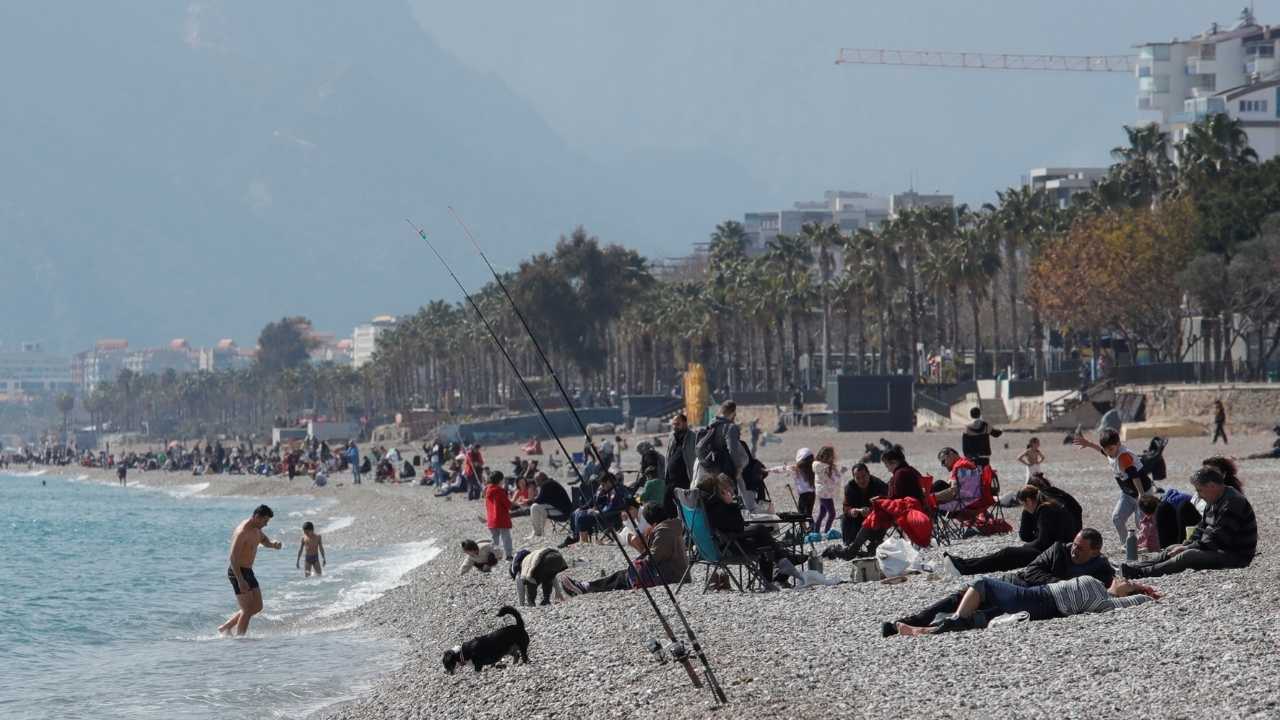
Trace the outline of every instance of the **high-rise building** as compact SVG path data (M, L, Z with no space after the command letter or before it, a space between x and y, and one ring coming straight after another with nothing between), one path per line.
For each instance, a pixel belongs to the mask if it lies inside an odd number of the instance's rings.
M778 235L798 235L803 225L810 223L837 224L843 234L848 235L858 229L874 227L889 216L891 199L862 192L848 191L825 191L823 201L796 201L791 209L745 213L743 221L744 229L748 239L748 254L755 255L765 252L767 243Z
M352 339L352 366L358 368L371 361L376 347L376 340L379 335L397 324L396 318L389 315L381 315L373 318L370 323L363 324L355 327Z
M1050 196L1059 208L1067 208L1076 194L1089 191L1095 182L1103 178L1108 172L1108 168L1082 167L1049 167L1031 169L1025 183L1032 191L1043 192Z
M1242 122L1250 143L1262 161L1280 153L1280 67L1277 63L1277 47L1280 43L1280 27L1258 25L1251 11L1246 9L1234 29L1224 29L1214 22L1208 30L1189 39L1140 44L1136 73L1138 81L1137 105L1140 110L1159 113L1159 124L1174 143L1182 140L1191 124L1211 114L1223 113Z
M23 343L17 351L0 351L0 401L16 401L32 396L73 390L70 359L66 357L45 352L38 343Z

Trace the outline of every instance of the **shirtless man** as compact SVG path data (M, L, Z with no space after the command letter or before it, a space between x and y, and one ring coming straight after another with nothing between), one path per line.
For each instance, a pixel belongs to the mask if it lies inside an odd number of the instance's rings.
M254 510L252 516L241 523L233 533L227 575L233 588L240 609L227 620L218 630L220 634L234 630L236 636L245 635L251 617L261 611L263 607L261 592L252 568L259 545L281 550L282 542L270 540L262 531L273 516L272 510L266 505L261 505Z

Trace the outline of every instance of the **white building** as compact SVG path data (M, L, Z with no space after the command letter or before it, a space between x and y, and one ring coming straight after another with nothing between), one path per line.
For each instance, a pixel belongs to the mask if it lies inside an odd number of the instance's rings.
M0 352L0 400L11 401L34 395L73 391L71 364L70 358L45 352L38 344L24 343L19 350Z
M383 315L372 318L370 323L359 325L354 328L352 340L352 366L358 368L371 361L376 347L376 338L383 332L395 326L398 322L393 316Z
M743 223L748 240L748 255L757 255L765 252L766 244L779 234L794 236L799 234L803 225L809 223L836 224L844 235L849 235L858 229L875 227L889 216L891 199L866 193L853 191L825 191L823 201L796 201L791 209L745 213Z
M180 373L190 372L196 366L197 354L184 339L174 339L166 347L147 348L129 353L124 359L124 367L138 374L160 374L170 370Z
M928 208L954 208L954 196L946 194L924 194L918 193L912 190L902 193L895 193L890 195L888 212L890 217L895 217L906 210Z
M1032 191L1045 193L1052 197L1059 208L1067 208L1076 194L1089 191L1095 182L1103 178L1108 172L1107 168L1085 167L1048 167L1031 169L1026 184Z
M1280 37L1280 27L1258 25L1247 9L1234 29L1224 30L1215 23L1205 32L1188 39L1140 44L1136 73L1138 81L1138 109L1159 113L1160 128L1170 134L1171 141L1178 142L1185 136L1188 126L1209 114L1222 113L1241 121L1261 161L1280 154L1280 70L1276 58Z
M71 361L72 382L86 394L92 392L96 386L103 382L114 381L121 370L125 369L125 363L128 352L128 341L121 339L105 339L97 341L93 349L76 354Z

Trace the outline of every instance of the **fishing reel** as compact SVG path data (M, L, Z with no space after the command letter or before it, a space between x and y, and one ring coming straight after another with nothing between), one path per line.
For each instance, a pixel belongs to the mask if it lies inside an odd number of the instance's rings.
M687 649L683 643L676 641L664 646L656 639L650 639L647 644L647 648L650 652L660 664L665 664L672 660L683 663L688 661L690 657Z

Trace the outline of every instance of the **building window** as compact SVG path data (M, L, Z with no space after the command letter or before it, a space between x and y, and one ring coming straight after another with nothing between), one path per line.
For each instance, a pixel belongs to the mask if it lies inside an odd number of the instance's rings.
M1259 112L1264 113L1268 111L1268 102L1265 100L1241 100L1239 103L1239 111L1243 113Z

